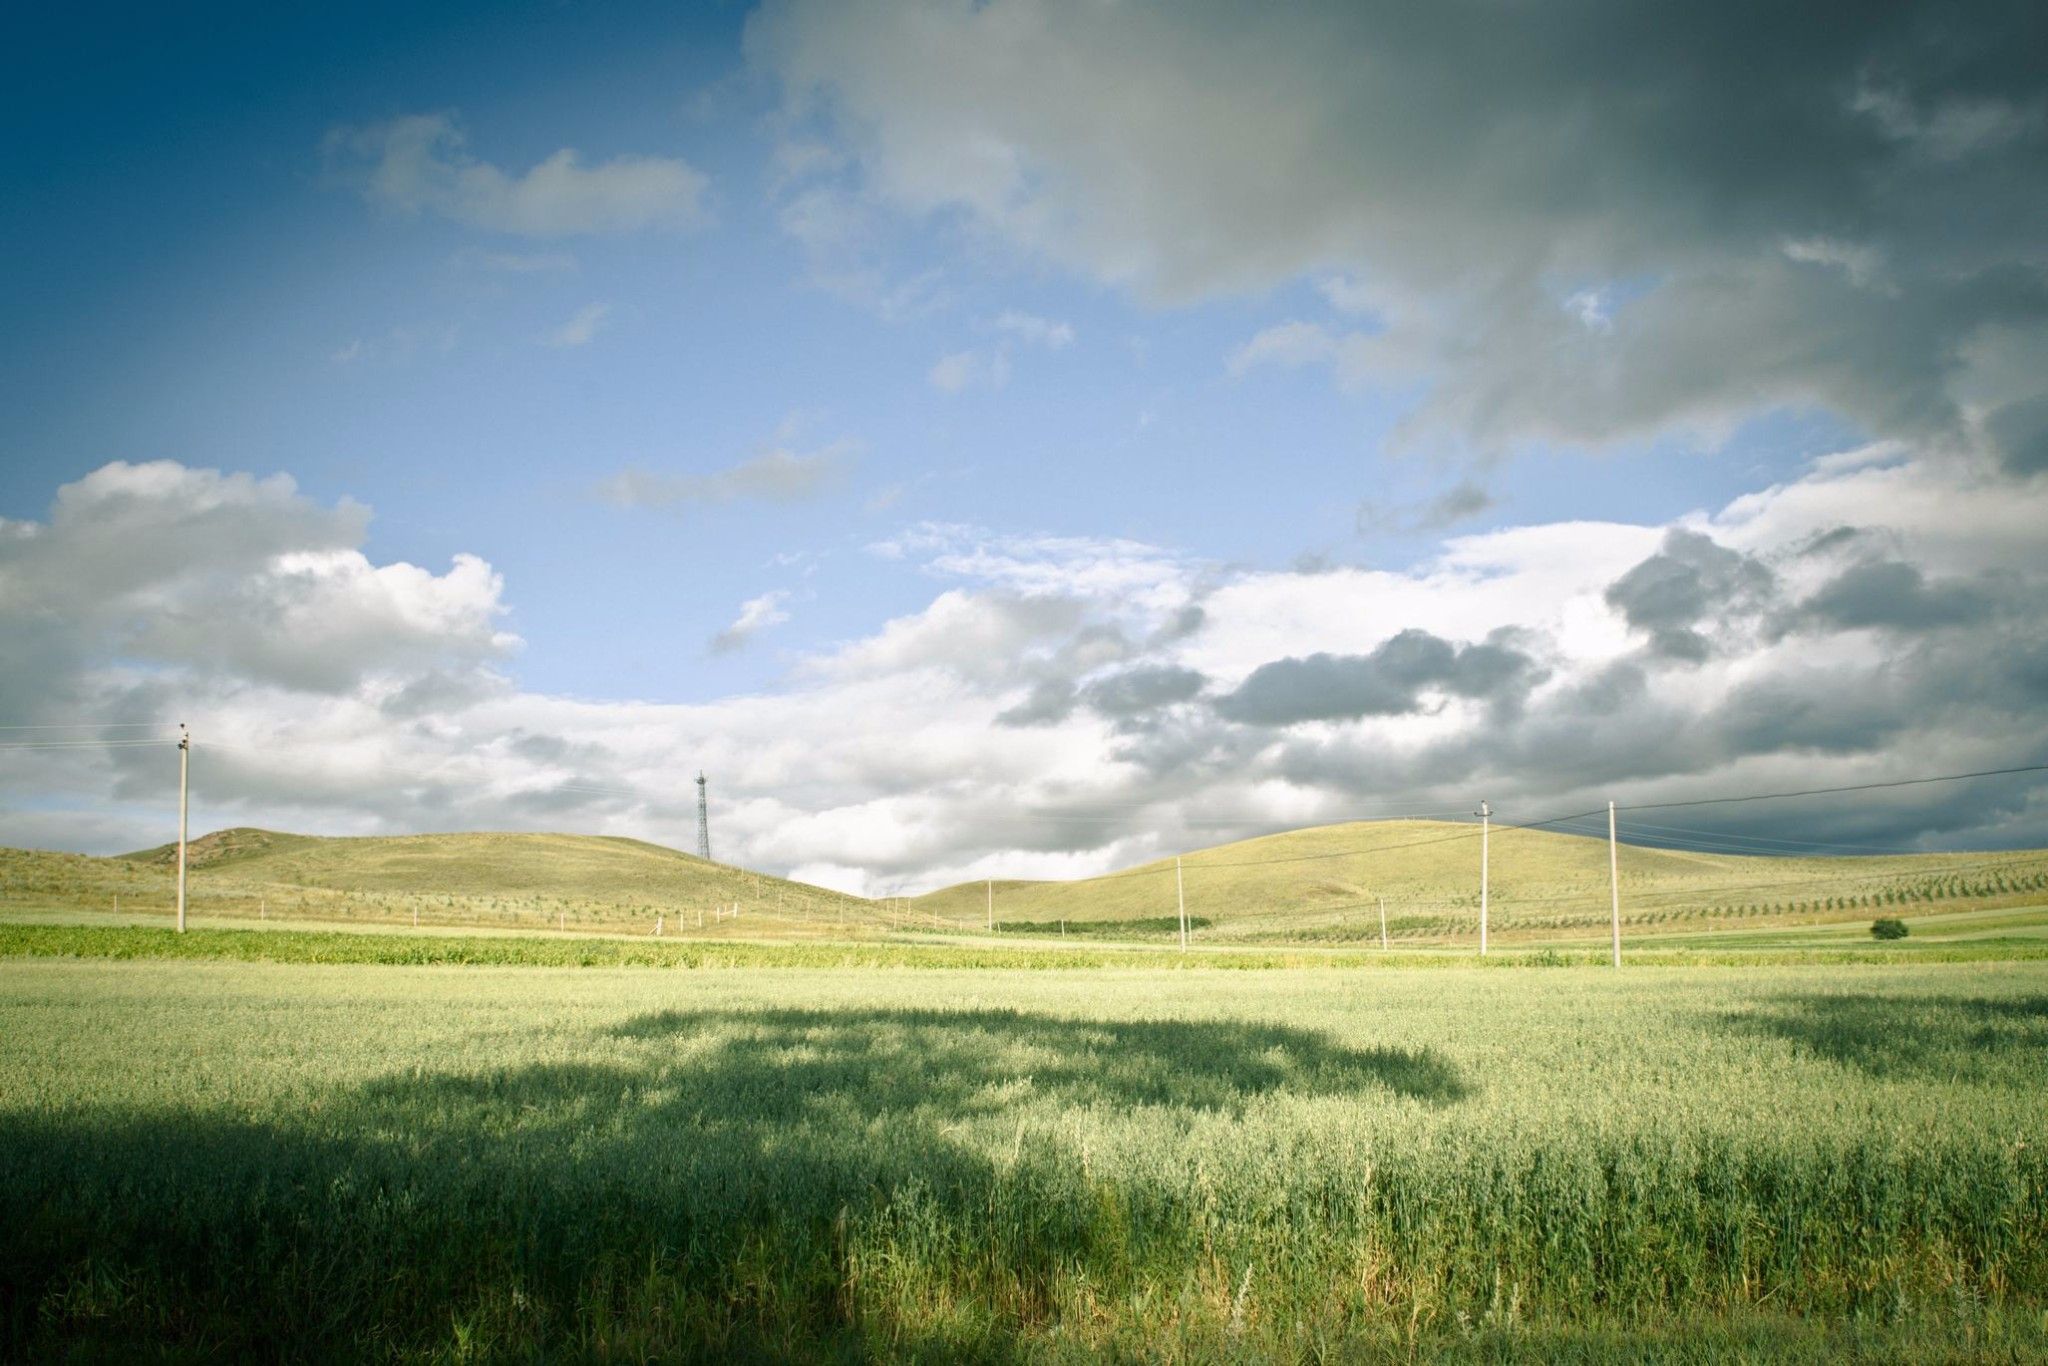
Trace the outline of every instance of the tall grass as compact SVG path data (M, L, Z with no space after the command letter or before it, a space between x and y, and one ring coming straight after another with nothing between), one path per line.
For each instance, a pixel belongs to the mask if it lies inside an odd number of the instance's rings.
M1618 977L1593 971L1255 974L755 971L694 975L15 961L0 981L0 1286L6 1356L163 1347L240 1355L288 1340L303 1354L365 1357L775 1355L1271 1357L1536 1345L1820 1321L1846 1332L1924 1331L1935 1341L2048 1345L2048 1163L2038 1101L2048 1074L2048 970L2030 965L1873 969L1844 984L1808 969Z

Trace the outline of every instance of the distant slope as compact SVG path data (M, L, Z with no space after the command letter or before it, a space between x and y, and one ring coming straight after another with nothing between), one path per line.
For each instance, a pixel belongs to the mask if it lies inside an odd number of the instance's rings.
M285 850L319 844L317 837L298 836L249 827L236 827L202 835L190 841L187 850L188 870L243 862ZM123 861L175 869L179 846L173 842L153 848L118 856Z
M619 926L651 929L656 915L672 930L695 927L700 912L715 926L723 909L737 903L745 919L836 927L881 923L874 905L864 899L714 863L658 845L626 838L559 834L483 833L327 838L236 827L196 838L187 846L190 895L200 911L407 920L418 910L424 923ZM150 898L151 907L169 895L176 864L175 843L110 859L9 850L0 851L0 889L10 901L42 896L81 905L109 904L113 893Z
M1197 851L1181 857L1188 909L1206 940L1356 942L1378 938L1378 898L1385 897L1390 935L1407 939L1476 934L1480 859L1478 826L1436 821L1353 822L1283 833ZM2048 851L1839 858L1748 857L1623 845L1619 857L1624 921L1636 928L1705 920L1864 919L1888 909L1954 909L2037 900L2048 883ZM1489 923L1495 934L1552 936L1605 925L1609 916L1608 849L1605 840L1549 831L1496 827L1491 837ZM1125 923L1153 938L1167 932L1176 913L1174 861L1167 859L1104 877L1067 882L996 881L994 889L998 928L1056 933L1063 917L1069 932L1114 936ZM915 914L961 930L986 926L988 888L979 881L936 891L911 903Z

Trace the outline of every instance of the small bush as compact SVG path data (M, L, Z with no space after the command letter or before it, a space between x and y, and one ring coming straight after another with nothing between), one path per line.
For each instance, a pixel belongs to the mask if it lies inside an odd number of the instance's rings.
M1874 938L1881 940L1896 940L1906 938L1909 932L1908 928L1901 919L1894 917L1880 917L1873 921L1870 931Z

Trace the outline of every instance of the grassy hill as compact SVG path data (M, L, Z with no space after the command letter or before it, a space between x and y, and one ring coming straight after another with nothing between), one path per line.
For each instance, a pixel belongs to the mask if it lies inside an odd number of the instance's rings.
M1346 823L1283 833L1197 851L1181 858L1188 912L1205 942L1374 942L1379 934L1379 899L1384 896L1390 937L1413 941L1476 936L1481 846L1477 826L1430 820ZM1624 923L1634 929L1845 920L1897 912L2038 903L2048 887L2048 851L1823 858L1755 857L1622 845L1619 860ZM1609 916L1608 848L1604 839L1545 830L1495 829L1491 838L1489 932L1506 940L1582 936L1606 926ZM1065 882L997 881L993 887L999 932L1059 934L1095 937L1157 937L1172 933L1176 913L1174 861L1167 859L1104 877ZM987 886L980 881L939 890L911 903L915 915L960 929L986 927Z
M617 837L513 833L324 838L237 827L197 838L188 846L188 898L194 914L410 922L417 916L421 924L542 928L556 926L650 932L659 916L667 933L696 932L701 912L705 929L735 927L721 912L736 902L745 923L826 929L881 924L876 908L866 900L705 860L651 843ZM174 905L175 843L113 858L0 849L0 902L112 909L117 895L124 910L153 911Z
M322 838L236 827L191 842L190 895L194 915L377 924L652 933L658 916L666 934L841 935L889 930L981 934L986 928L986 884L954 886L894 907L710 862L661 846L619 837L498 833ZM1181 860L1189 915L1203 944L1376 944L1383 896L1390 938L1412 945L1469 942L1477 933L1479 841L1473 825L1393 820L1317 827L1195 851ZM2028 905L2048 901L2048 851L1823 858L1752 857L1622 845L1620 859L1624 923L1630 935L1770 929ZM1508 829L1492 834L1490 930L1497 943L1589 941L1604 937L1609 910L1606 841L1557 831ZM1104 877L1068 882L997 881L994 890L999 934L1164 942L1175 935L1174 862L1167 859ZM174 903L175 845L109 858L0 849L0 907L166 913ZM718 909L740 904L737 922Z

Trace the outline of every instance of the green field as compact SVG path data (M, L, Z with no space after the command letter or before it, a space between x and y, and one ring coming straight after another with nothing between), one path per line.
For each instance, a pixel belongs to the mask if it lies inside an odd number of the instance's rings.
M2042 1359L2048 1351L2048 962L1536 970L1295 967L1202 972L1131 964L1095 948L1084 966L887 969L886 959L805 969L734 957L656 968L324 965L185 958L50 957L22 936L99 934L197 948L235 935L47 925L0 941L0 1358L293 1355L352 1359L912 1357L931 1359L1348 1359L1440 1354L1481 1359ZM301 935L357 944L466 943L428 935ZM826 953L827 946L733 946L752 955Z
M1101 1359L2048 1359L2048 853L1775 860L1623 847L1626 971L1608 968L1605 842L1509 829L1493 837L1491 956L1475 958L1477 844L1466 827L1399 821L1292 832L1184 857L1192 945L1180 953L1171 861L1079 883L1020 883L972 884L901 903L862 900L616 838L483 834L329 840L237 829L194 842L191 932L170 931L171 851L110 858L0 850L0 1360L274 1355L393 1360L736 1358ZM1907 939L1874 941L1874 916L1902 917Z

